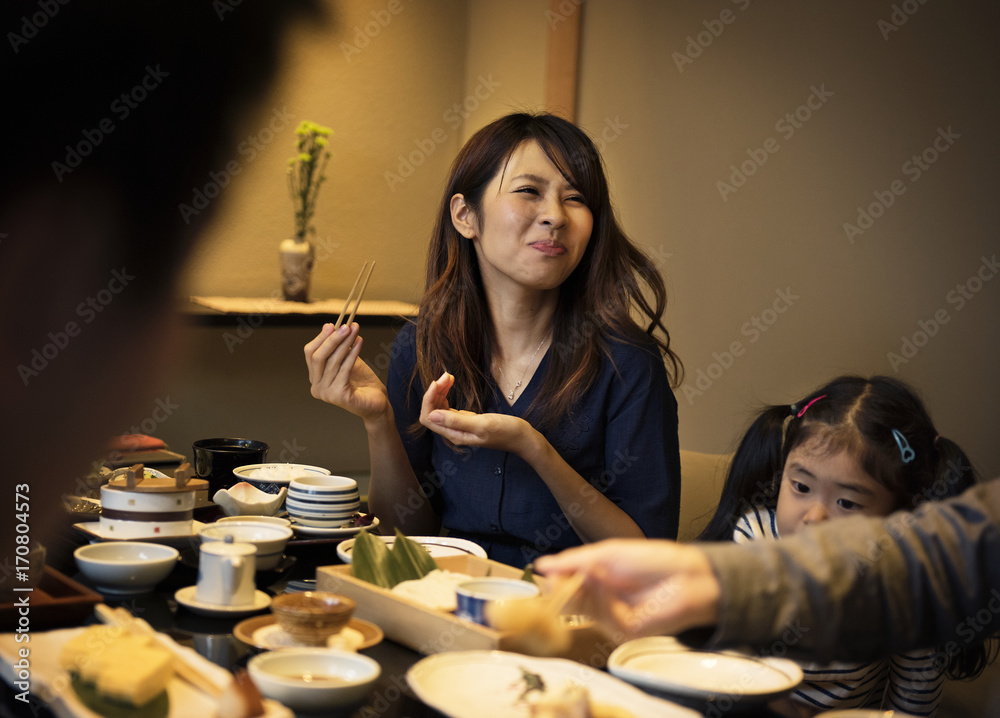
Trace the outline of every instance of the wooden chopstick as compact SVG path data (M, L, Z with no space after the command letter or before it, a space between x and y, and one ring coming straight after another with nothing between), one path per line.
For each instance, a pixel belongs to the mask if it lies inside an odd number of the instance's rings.
M558 616L569 601L578 591L582 587L585 577L585 572L579 571L561 582L557 588L548 596L549 610L553 615Z
M367 260L364 264L351 289L342 311L339 316L334 329L338 329L341 325L359 283L368 268L368 274L356 299L355 305L348 319L348 326L352 323L369 280L375 265L374 260L369 270Z
M357 301L347 321L348 326L352 323L361 301L372 273L373 273L375 262L373 261L368 273L357 297Z

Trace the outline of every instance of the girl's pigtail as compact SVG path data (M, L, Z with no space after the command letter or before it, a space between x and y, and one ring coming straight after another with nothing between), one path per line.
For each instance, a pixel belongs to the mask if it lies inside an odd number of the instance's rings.
M793 415L793 407L780 405L767 407L752 423L736 451L729 469L716 512L697 540L708 541L732 540L735 525L742 515L755 505L774 505L783 462L782 451L785 421Z
M935 454L936 460L933 467L935 479L930 488L931 495L922 498L926 500L938 500L959 495L965 490L977 483L978 479L969 459L963 450L954 442L942 436L937 436L934 441Z

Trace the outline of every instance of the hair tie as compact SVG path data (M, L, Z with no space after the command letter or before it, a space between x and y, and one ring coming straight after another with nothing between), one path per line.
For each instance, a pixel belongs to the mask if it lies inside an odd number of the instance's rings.
M827 395L822 395L815 398L810 401L797 413L797 417L801 418L812 405L819 400L827 397Z
M900 451L901 459L904 464L907 464L911 462L915 459L915 451L912 449L904 435L897 429L892 429L892 434Z

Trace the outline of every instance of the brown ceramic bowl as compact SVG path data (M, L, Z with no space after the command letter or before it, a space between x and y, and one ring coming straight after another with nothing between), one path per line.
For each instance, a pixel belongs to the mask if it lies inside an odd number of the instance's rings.
M287 633L299 640L312 645L325 645L328 637L340 631L351 618L356 605L353 599L332 593L319 591L308 591L299 593L285 593L273 598L271 605L271 609L280 627Z

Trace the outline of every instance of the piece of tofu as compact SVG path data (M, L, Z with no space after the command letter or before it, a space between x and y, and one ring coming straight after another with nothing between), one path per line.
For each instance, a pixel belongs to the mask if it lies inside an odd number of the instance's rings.
M115 651L104 661L96 682L98 693L105 698L140 707L151 701L165 689L173 675L173 655L167 650L152 643L146 645L129 647L126 652Z

